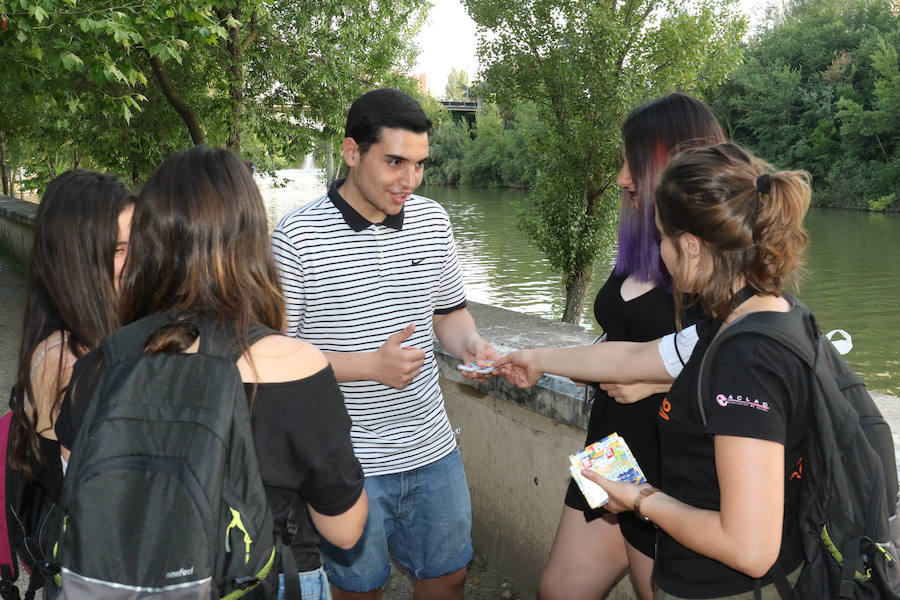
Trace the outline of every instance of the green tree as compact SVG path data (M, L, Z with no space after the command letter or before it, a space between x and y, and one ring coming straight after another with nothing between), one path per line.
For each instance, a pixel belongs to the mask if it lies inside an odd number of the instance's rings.
M456 185L460 183L462 167L468 148L472 143L467 121L453 118L447 110L442 108L437 115L433 114L429 115L435 123L430 135L430 153L424 175L424 183L432 185Z
M505 155L504 123L498 107L494 104L485 104L482 109L476 116L473 142L468 147L462 160L460 184L480 187L499 187L503 185L502 171Z
M255 99L249 109L253 122L269 149L285 156L301 157L321 140L338 151L343 135L347 109L358 96L376 86L389 85L417 95L418 84L408 76L416 57L415 35L423 23L430 5L424 0L399 0L389 3L364 0L338 0L314 1L278 0L270 8L270 30L254 48L249 67L250 83L247 95Z
M146 140L148 132L166 135L162 148L202 142L230 147L255 160L275 152L299 159L318 140L335 138L349 103L364 90L383 83L411 87L405 75L416 51L412 41L430 6L423 0L398 0L389 5L365 0L287 1L233 0L219 5L198 0L146 3L123 2L112 9L107 3L90 0L0 0L0 78L18 82L18 97L0 97L0 102L25 103L35 112L93 120L93 124L73 130L72 142L90 154L98 138L85 137L87 132L150 127L136 135L121 135L118 141ZM173 131L168 125L176 118L187 135ZM131 160L129 165L144 170L144 162ZM143 110L151 116L143 121L135 117ZM149 158L153 152L143 149L137 154ZM244 139L251 140L250 148L241 148Z
M444 95L444 100L464 100L468 98L469 84L468 73L464 70L459 70L455 68L451 68L445 88Z
M886 43L884 39L879 39L879 47L872 57L872 62L876 75L872 100L872 108L867 109L860 103L850 98L843 98L838 101L836 117L842 122L840 130L842 135L860 137L868 141L874 141L879 158L886 163L896 149L900 130L900 68L897 48Z
M674 89L696 92L718 84L739 61L738 41L746 25L727 3L643 0L600 2L593 0L463 0L479 29L479 59L486 66L485 84L500 103L533 102L546 131L528 145L537 173L529 205L523 212L522 225L527 236L544 252L553 267L563 274L567 298L562 319L572 323L579 319L589 284L593 261L602 244L609 241L616 210L615 174L622 161L618 130L628 110L639 102Z
M842 181L864 178L865 184L847 192L859 194L868 210L884 210L900 198L898 179L900 175L900 104L900 63L898 59L898 44L892 44L879 37L878 48L871 57L873 68L876 74L870 109L848 97L838 100L836 116L841 123L840 132L843 138L853 141L856 148L867 148L876 155L856 169L855 177L847 177L845 161L836 165L829 182L833 186L840 186Z
M535 145L535 140L542 139L544 127L538 116L537 108L533 103L524 102L516 105L507 121L507 126L504 132L504 159L501 166L503 184L508 187L529 188L533 185L536 177L536 168L527 147Z
M781 168L804 168L812 173L816 192L814 203L853 208L878 208L891 204L885 198L895 193L900 171L894 170L897 163L896 112L898 77L896 54L900 46L900 25L889 0L796 0L788 6L783 18L751 39L747 45L744 63L733 73L727 82L710 93L710 103L731 136Z

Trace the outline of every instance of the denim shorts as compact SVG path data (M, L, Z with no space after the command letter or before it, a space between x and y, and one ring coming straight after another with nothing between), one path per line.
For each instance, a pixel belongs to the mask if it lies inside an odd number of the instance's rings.
M331 584L345 591L366 592L382 588L391 572L390 554L416 579L430 579L453 573L466 566L472 557L471 530L471 503L459 449L431 464L406 472L364 478L369 505L369 515L362 537L351 550L341 550L323 539L321 549L325 559L325 570Z
M300 583L302 600L331 600L330 587L323 566L318 569L313 571L303 572L299 572ZM284 584L284 575L279 573L279 585L277 593L276 600L286 600ZM289 599L292 600L301 600L299 599Z

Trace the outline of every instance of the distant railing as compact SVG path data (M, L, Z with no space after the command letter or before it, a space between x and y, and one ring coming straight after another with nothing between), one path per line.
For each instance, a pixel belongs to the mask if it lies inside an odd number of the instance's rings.
M481 110L482 106L480 101L466 101L453 100L449 101L441 101L442 106L443 106L452 112L476 112Z

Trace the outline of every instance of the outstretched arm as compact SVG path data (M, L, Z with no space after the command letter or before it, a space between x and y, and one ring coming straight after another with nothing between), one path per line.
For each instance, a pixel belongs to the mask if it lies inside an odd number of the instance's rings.
M658 350L658 340L644 343L626 342L613 342L573 347L528 349L514 352L498 360L495 365L502 368L499 373L510 383L522 387L533 386L545 372L585 381L631 383L639 381L648 382L670 382L674 379L668 372Z

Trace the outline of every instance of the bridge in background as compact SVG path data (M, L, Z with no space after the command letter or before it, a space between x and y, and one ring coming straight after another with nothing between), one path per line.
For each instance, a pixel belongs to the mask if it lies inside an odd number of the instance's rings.
M448 109L453 117L459 119L465 119L470 127L474 126L476 115L482 108L482 104L480 100L476 100L472 101L468 100L451 100L447 101L440 101L441 105Z

